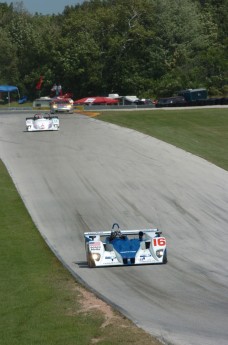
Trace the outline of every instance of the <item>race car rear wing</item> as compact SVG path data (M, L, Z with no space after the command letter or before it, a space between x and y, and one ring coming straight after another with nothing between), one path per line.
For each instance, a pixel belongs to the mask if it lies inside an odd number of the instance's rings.
M131 235L138 234L141 230L144 233L148 233L152 232L153 233L157 233L161 234L162 232L156 228L152 229L146 229L128 230L122 230L121 228L120 232L125 235ZM90 235L94 235L109 236L111 234L111 230L106 231L102 230L98 231L90 232L85 232L84 235L86 236Z
M139 235L139 232L141 232L145 235L148 235L149 238L152 238L156 236L156 235L160 236L162 233L162 231L161 231L156 228L152 229L146 229L128 230L120 230L121 235ZM84 234L86 241L92 241L97 240L99 239L97 238L110 236L112 231L110 230L106 231L102 231L86 232Z

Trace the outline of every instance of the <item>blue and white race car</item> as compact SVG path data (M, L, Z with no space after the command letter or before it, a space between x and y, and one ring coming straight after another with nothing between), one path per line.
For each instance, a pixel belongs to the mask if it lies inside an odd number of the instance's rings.
M39 113L41 114L36 114L32 117L30 117L26 118L26 130L29 131L54 131L59 130L59 118L56 116L52 116L49 114L43 114Z
M89 268L90 267L99 267L110 266L129 265L158 264L167 264L167 259L166 238L161 236L162 232L157 229L120 230L119 225L114 223L111 230L107 231L88 232L84 232L86 255Z

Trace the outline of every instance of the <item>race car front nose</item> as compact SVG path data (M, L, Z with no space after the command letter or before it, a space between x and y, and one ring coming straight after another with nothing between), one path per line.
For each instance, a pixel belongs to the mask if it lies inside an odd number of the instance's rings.
M135 263L135 258L123 258L123 264L126 265L134 265Z

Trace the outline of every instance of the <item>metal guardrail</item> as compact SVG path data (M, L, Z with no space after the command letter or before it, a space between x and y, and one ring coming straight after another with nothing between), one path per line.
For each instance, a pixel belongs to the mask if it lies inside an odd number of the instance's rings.
M163 108L170 108L174 107L181 108L197 107L210 106L222 106L226 107L228 104L228 97L222 98L213 98L190 103L180 106L181 105L170 104L166 105L162 104L157 104L156 106L153 104L149 104L139 105L135 104L129 105L81 105L74 106L74 111L90 111L94 112L94 111L117 110L136 110L145 109L150 110L148 109ZM50 111L50 107L44 107L36 106L38 107L28 106L19 107L3 106L5 107L0 107L0 111L20 111L18 110L25 111Z
M85 105L84 108L85 111L94 111L101 110L99 111L106 110L117 110L138 109L143 109L147 108L148 109L155 108L155 105L149 105L143 104L145 105L138 105L135 104L131 105L89 105Z

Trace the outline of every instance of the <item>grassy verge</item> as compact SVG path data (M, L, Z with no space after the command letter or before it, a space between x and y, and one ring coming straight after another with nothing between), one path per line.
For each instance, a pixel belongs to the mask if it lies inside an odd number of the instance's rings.
M8 345L81 345L97 344L101 345L134 344L139 345L143 344L158 345L159 343L143 331L135 326L128 320L112 310L106 313L107 306L101 305L93 295L84 297L86 290L79 285L51 252L35 227L2 162L0 160L0 324L1 344ZM94 304L96 309L91 308Z
M5 103L0 103L0 109L3 108L12 108L16 107L18 108L31 107L33 106L33 102L26 102L22 104L17 103L19 102L14 101L12 102L9 103L11 104Z
M224 169L228 170L228 109L220 108L222 109L194 109L168 110L134 111L125 111L119 112L113 111L101 112L97 118L101 120L113 123L122 126L134 129L157 138L174 145L203 158L211 162Z

